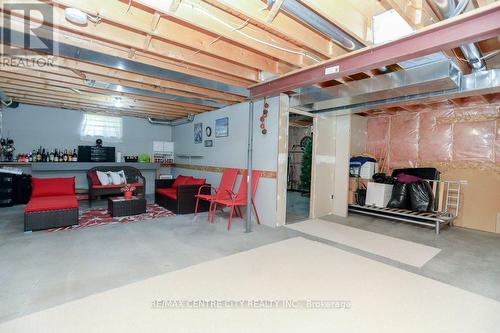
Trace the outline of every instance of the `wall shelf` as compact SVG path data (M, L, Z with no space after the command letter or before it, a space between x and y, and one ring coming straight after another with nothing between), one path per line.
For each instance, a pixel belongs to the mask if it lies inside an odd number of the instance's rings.
M140 170L157 170L161 165L157 163L146 163L124 162L107 162L109 163L103 162L62 162L57 163L45 162L40 162L38 163L32 163L31 166L32 171L86 171L94 167L99 166L129 166L134 167Z
M192 163L192 159L199 159L204 157L204 155L195 154L183 153L179 153L181 154L176 154L177 157L183 158L187 158L189 159L189 163Z

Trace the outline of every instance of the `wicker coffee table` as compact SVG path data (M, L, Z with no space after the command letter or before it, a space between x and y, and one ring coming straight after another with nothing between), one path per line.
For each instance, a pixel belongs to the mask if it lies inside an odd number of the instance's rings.
M123 216L127 216L141 214L146 212L146 202L145 198L141 197L134 196L128 200L123 197L112 197L108 198L108 212L114 217Z

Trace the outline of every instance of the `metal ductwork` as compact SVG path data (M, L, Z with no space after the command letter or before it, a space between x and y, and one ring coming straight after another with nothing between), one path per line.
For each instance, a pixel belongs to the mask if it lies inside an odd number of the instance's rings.
M170 121L160 120L149 117L148 119L149 123L154 124L164 125L171 126L177 126L193 122L194 120L195 115L190 113L187 117Z
M309 106L310 110L314 111L326 108L334 108L345 107L373 101L407 95L412 95L440 90L453 89L459 87L461 72L451 60L447 59L415 67L407 70L390 73L331 87L325 88L320 91L316 89L302 89L300 95L293 96L291 100L291 106Z
M432 0L430 3L431 5L443 19L451 18L462 13L470 2L470 0L461 0L457 2L456 0ZM479 71L486 70L486 63L482 57L478 47L473 43L463 45L459 47L468 63L474 72Z
M305 23L316 30L327 36L344 48L349 51L353 51L365 47L365 45L357 41L324 18L311 10L296 0L284 0L280 8L281 9L290 15ZM268 8L272 7L276 0L267 0Z
M335 112L338 114L357 113L373 109L386 108L397 106L414 104L424 100L428 103L431 102L438 102L446 99L450 99L489 94L498 93L500 85L500 69L484 70L466 75L461 75L459 82L459 86L453 89L446 89L435 91L424 92L407 96L401 96L362 103L347 105L336 107L330 107L323 102L318 103L314 106L315 112Z
M52 46L44 52L46 52L68 58L105 66L111 68L127 71L135 73L198 86L209 89L218 90L228 93L248 97L248 89L236 86L175 71L135 61L130 59L126 59L88 49L82 48L56 41L50 40L44 37L38 36L37 38L46 45ZM7 27L3 27L2 34L11 36L10 45L21 48L25 47L23 42L26 38L30 38L30 34L13 30Z
M186 97L152 91L138 88L109 83L100 81L90 80L84 80L84 82L87 86L95 88L108 90L112 90L119 93L125 93L158 98L192 104L198 104L204 106L217 108L221 108L228 105L225 104L209 101L202 98Z

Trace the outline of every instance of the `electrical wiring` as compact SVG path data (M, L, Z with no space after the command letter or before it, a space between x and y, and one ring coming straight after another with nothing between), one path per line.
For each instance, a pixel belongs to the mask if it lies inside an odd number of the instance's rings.
M196 4L190 1L186 1L183 3L189 3L194 11L196 10L233 31L238 33L254 41L268 46L274 48L290 53L302 55L316 62L320 62L321 60L311 55L306 52L299 50L294 50L280 46L270 42L268 42L252 36L240 30L248 25L250 19L246 20L241 26L235 27L212 14Z

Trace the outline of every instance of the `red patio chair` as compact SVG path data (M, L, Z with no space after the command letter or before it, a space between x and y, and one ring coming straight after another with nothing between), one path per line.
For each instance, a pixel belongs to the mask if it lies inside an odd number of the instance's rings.
M210 211L209 209L209 217L213 221L217 205L221 205L230 208L230 214L228 224L228 231L230 230L232 221L233 214L235 210L240 217L242 217L240 206L247 206L247 171L245 171L242 177L237 194L231 191L230 192L230 197L225 199L215 199ZM261 171L252 171L252 185L251 204L255 214L258 224L260 224L260 220L254 201L255 195L260 177L261 177L262 173Z
M195 216L197 213L200 200L208 201L210 202L209 213L215 199L226 199L230 197L229 191L232 191L238 175L239 170L235 169L227 168L229 169L224 169L219 186L218 188L206 185L200 187L197 195L194 196L196 197ZM211 187L211 194L201 194L202 189L207 187Z

